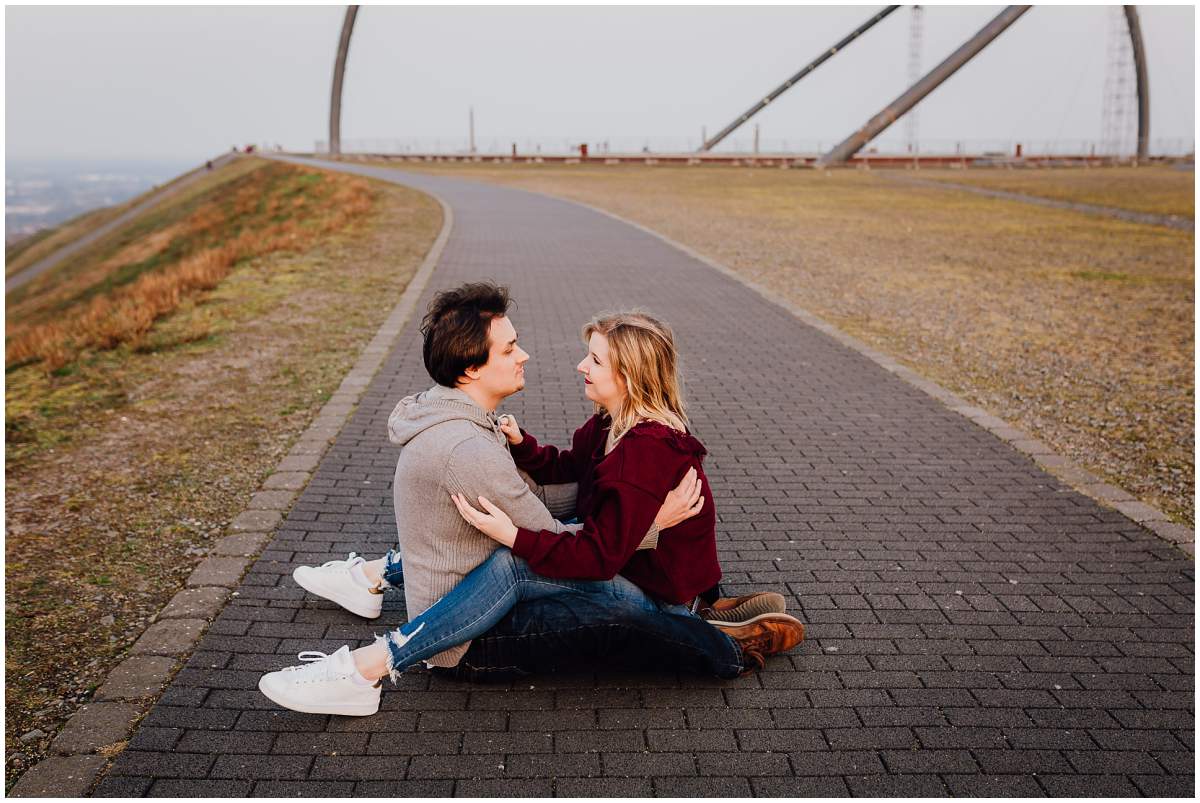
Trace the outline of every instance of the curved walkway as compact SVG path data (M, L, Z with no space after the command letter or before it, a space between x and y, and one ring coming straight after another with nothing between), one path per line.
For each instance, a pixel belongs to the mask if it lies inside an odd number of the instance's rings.
M421 366L416 315L273 539L97 789L99 795L619 796L1008 795L1193 795L1193 563L1171 545L1066 486L999 439L738 283L642 231L565 201L460 180L347 164L334 167L434 191L454 209L455 226L421 304L437 289L485 276L509 285L519 303L513 317L531 359L528 389L505 406L532 430L560 444L590 412L574 374L581 323L598 309L647 305L675 326L683 353L694 428L710 449L707 466L718 506L721 556L727 590L779 589L809 626L809 640L791 656L773 658L763 672L734 681L612 671L539 677L513 686L467 686L412 672L385 692L381 713L364 719L297 714L276 709L255 688L260 673L294 663L297 651L361 643L403 620L403 599L390 596L382 619L373 625L306 595L290 581L291 567L358 552L381 553L395 538L390 486L397 452L386 442L386 418L397 398L431 384Z

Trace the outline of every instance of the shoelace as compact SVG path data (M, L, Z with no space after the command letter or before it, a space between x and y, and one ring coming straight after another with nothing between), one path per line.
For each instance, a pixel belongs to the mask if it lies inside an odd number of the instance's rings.
M303 672L307 675L302 678L297 678L297 682L309 682L330 679L334 674L332 670L332 661L327 661L331 656L325 653L317 651L305 651L297 654L298 659L304 663L300 665L287 667L282 671L293 672Z
M350 552L346 560L332 560L322 564L322 568L337 567L342 567L349 568L356 557L358 557L355 552Z

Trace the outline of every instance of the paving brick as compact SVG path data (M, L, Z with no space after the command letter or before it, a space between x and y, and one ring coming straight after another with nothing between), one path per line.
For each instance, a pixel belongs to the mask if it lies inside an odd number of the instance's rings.
M104 757L95 755L76 755L72 756L52 756L42 760L26 771L8 793L14 797L80 797L85 795L107 762Z
M149 752L126 750L119 755L113 766L109 771L109 775L121 775L144 776L163 778L202 778L208 776L208 771L217 757L213 755Z
M244 780L173 779L159 779L154 782L147 794L151 797L173 797L177 798L204 797L239 798L248 796L253 785L252 781Z
M121 797L126 798L143 796L154 782L153 778L145 777L119 776L107 775L101 779L92 792L92 797Z
M498 730L504 730L508 719L507 715L503 712L457 711L426 711L419 714L418 729L422 731ZM518 724L523 724L527 727L512 728L524 730L543 730L541 719L551 721L551 717L539 717L536 722L525 719L518 720Z
M1047 775L1039 777L1039 782L1046 790L1049 795L1057 797L1130 797L1138 795L1138 789L1128 777L1117 775L1110 776L1096 775Z
M973 773L978 771L978 766L970 752L963 750L932 750L924 749L904 751L884 750L881 754L889 770L894 773Z
M505 772L510 777L519 778L523 777L534 778L583 777L599 776L601 772L600 754L594 753L582 753L560 754L509 754L505 761Z
M260 491L252 496L246 508L254 510L284 510L290 507L295 497L294 491Z
M742 750L761 752L762 751L778 751L782 752L820 750L828 750L828 743L821 730L775 729L761 729L759 730L737 730L737 742ZM714 734L727 734L727 731L715 731Z
M730 776L738 775L755 777L775 775L788 775L792 774L786 754L782 753L754 752L706 752L696 754L696 761L701 775Z
M695 778L673 777L671 778L655 778L654 783L655 794L660 797L677 798L702 798L715 797L727 799L732 798L745 798L751 796L751 787L747 777L715 777Z
M692 756L682 753L654 752L656 753L606 753L602 755L605 775L623 776L652 777L679 775L697 775L696 768Z
M457 781L455 785L455 796L472 798L491 797L516 798L547 797L553 796L554 782L550 779L505 778L501 779L466 779Z
M157 751L168 751L172 749L182 736L184 732L182 728L167 728L142 725L137 730L127 744L126 748L134 750Z
M186 585L190 587L212 586L235 587L246 569L246 559L241 557L226 557L210 556L200 563L186 580Z
M770 777L749 779L756 797L778 797L787 798L800 797L813 798L846 797L851 796L845 781L842 777L805 777L791 778Z
M1077 772L1088 774L1156 774L1162 771L1158 763L1148 754L1134 751L1124 751L1106 750L1104 751L1066 751L1065 755Z
M497 755L443 756L416 756L411 759L407 777L411 779L496 778L505 776L505 756ZM371 758L371 762L379 762L378 767L383 768L387 766L382 759Z
M824 735L832 750L876 750L888 748L907 749L919 748L919 742L911 729L902 727L862 727L858 728L841 728L825 729Z
M448 797L453 795L455 782L451 780L389 780L387 781L360 781L355 784L355 793L356 797L377 798L407 798Z
M51 744L51 752L61 755L70 755L97 752L126 738L141 712L139 706L125 703L108 703L99 702L81 706L70 719Z
M648 736L652 749L670 749L655 743L655 734L688 737L696 731L644 731L638 728L630 730L606 730L560 731L553 735L553 751L561 753L586 752L637 752L645 749ZM539 739L545 735L534 734L532 738Z
M129 657L116 667L96 692L94 697L98 701L109 701L139 699L156 694L166 682L176 662L174 658L144 655Z
M270 532L236 532L221 539L213 546L211 553L220 556L230 556L248 558L258 554L270 540ZM264 513L267 511L247 511L255 513Z
M1046 794L1039 786L1035 778L1021 775L947 775L944 780L951 794L956 797L1042 797Z
M845 780L854 796L871 797L944 797L949 795L946 785L938 775L873 775L862 777L850 777Z
M1194 776L1166 776L1152 775L1150 776L1134 776L1132 780L1144 796L1189 799L1195 798L1195 781Z
M1060 751L1052 750L1018 749L978 749L971 752L984 772L999 775L1018 773L1028 775L1061 773L1073 771L1070 764Z
M568 778L558 779L555 783L557 796L566 798L579 797L619 797L623 798L644 797L652 797L654 793L653 781L646 778L606 778Z
M225 603L230 593L226 588L210 586L211 587L191 588L183 589L177 593L159 615L159 619L203 619L210 620L215 617Z
M796 776L819 775L833 775L844 776L874 774L880 774L886 771L876 752L870 751L829 751L825 752L797 752L788 754Z
M175 747L175 751L183 753L250 754L269 753L277 735L267 732L246 732L193 730L187 732Z
M365 752L374 755L393 755L452 754L458 751L460 742L466 741L462 752L490 753L505 752L498 749L469 749L478 746L472 739L480 740L484 737L504 737L509 734L487 731L479 734L462 734L454 732L438 733L423 732L417 733L377 732L369 734L370 740ZM345 755L363 754L363 749L358 739L365 741L368 734L339 734L308 734L306 738L298 734L282 734L274 747L274 752L319 752L327 754L338 753Z
M204 619L171 618L159 621L150 626L134 644L130 650L131 654L168 655L178 655L191 650L207 625Z
M281 471L273 474L265 480L262 487L267 490L302 490L307 484L310 476L307 472Z
M232 533L262 532L270 532L279 524L282 518L281 513L276 510L261 510L251 509L243 512L235 517L228 527Z
M647 730L643 736L648 742L651 750L672 752L689 750L698 752L731 751L739 749L737 740L732 732L726 729L717 730Z

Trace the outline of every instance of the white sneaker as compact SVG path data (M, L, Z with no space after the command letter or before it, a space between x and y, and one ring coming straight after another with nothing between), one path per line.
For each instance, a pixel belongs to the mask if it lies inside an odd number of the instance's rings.
M383 589L372 589L365 587L351 576L351 567L365 563L365 559L352 552L346 560L329 561L318 567L300 566L293 571L293 578L305 590L334 602L356 615L373 619L382 615Z
M263 675L258 684L260 691L275 703L291 710L307 713L352 716L370 716L379 710L382 682L364 686L354 681L356 668L348 646L344 646L331 655L314 651L300 653L298 657L306 663Z

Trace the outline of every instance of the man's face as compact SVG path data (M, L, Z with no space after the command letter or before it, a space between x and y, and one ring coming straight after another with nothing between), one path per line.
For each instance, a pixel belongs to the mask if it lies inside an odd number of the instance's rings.
M517 333L511 321L506 317L497 317L492 319L489 329L489 353L487 363L467 370L467 376L483 391L494 398L503 399L523 389L525 384L524 366L531 356L517 345Z

